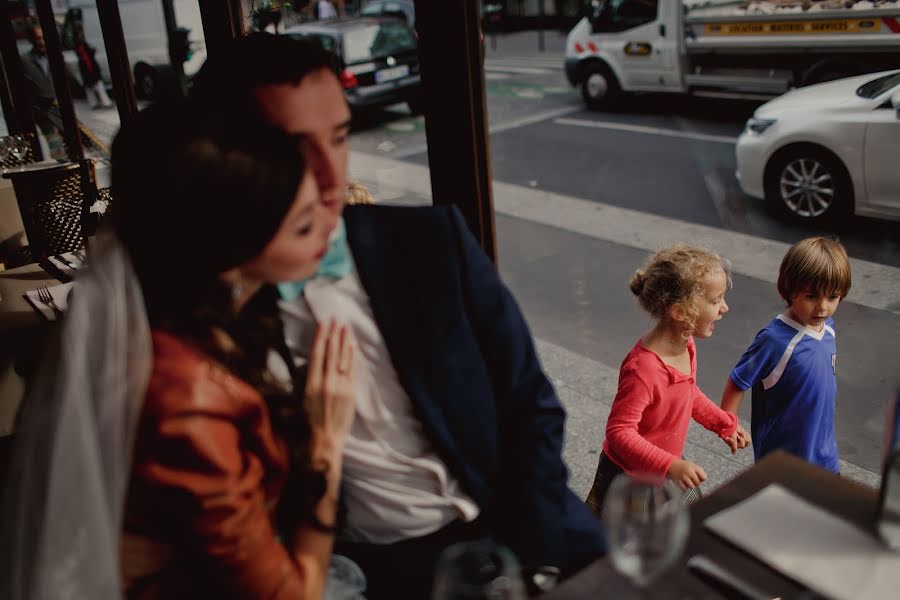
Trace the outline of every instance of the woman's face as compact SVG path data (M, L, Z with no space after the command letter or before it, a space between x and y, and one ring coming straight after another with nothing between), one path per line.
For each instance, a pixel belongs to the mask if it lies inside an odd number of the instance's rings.
M319 192L314 178L307 169L299 187L294 201L274 237L257 257L243 264L239 269L242 277L268 283L275 283L300 280L311 276L315 273L328 248L330 235L336 227L340 212L320 202Z

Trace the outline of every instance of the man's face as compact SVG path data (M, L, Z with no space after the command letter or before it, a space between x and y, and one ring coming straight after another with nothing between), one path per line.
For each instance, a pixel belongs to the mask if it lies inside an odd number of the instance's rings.
M309 171L315 176L322 204L336 215L341 212L345 199L347 183L348 139L351 116L341 87L335 74L324 68L305 76L298 85L282 84L265 86L256 90L255 97L268 120L290 133L304 135L305 153Z
M42 31L40 28L35 28L31 33L32 47L35 52L42 55L46 53L46 48Z

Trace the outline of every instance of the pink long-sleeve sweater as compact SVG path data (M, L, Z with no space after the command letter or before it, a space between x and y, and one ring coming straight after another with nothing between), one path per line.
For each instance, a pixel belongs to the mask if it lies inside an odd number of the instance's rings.
M737 415L724 411L710 400L696 385L696 350L692 337L687 346L690 357L690 374L686 374L668 365L654 352L644 347L640 339L625 358L620 369L618 389L607 423L603 452L628 474L643 473L665 476L672 462L681 458L691 417L721 438L731 436L737 428Z

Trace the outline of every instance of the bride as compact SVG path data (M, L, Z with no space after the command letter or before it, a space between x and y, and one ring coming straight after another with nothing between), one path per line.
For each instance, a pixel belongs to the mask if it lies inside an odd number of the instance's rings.
M88 267L78 280L69 311L24 404L0 517L0 597L14 599L73 598L318 598L323 594L337 520L342 447L354 414L355 346L348 328L335 322L320 325L306 373L297 372L284 345L273 284L313 276L340 216L320 202L313 177L305 171L299 140L260 122L224 123L204 108L182 100L152 106L124 125L112 147L113 227L92 241Z

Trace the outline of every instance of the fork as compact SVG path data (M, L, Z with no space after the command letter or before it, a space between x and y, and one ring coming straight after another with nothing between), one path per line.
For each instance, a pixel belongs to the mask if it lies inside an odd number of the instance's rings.
M39 302L51 307L55 315L59 317L63 315L63 311L55 301L47 286L39 286L37 289Z

